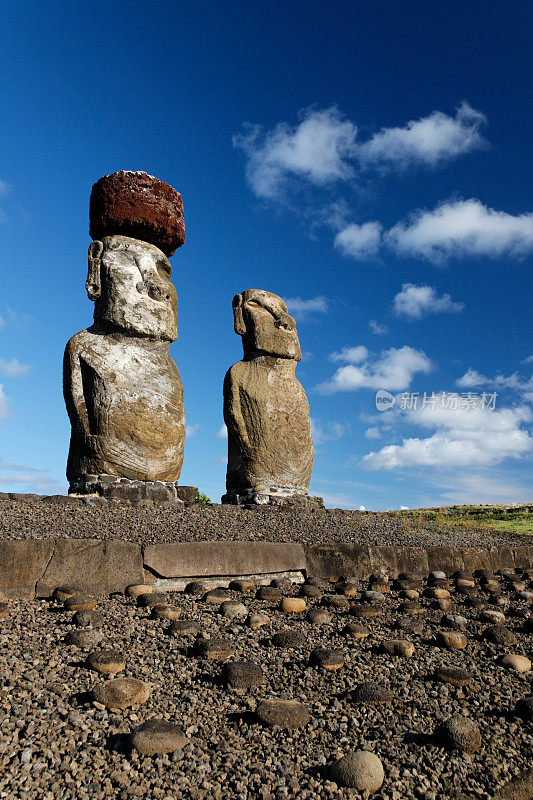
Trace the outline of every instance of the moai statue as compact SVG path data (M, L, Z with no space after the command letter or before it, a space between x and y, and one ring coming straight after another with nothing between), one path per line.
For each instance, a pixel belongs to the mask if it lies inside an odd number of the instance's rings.
M67 470L71 493L95 494L122 499L146 499L178 501L175 483L181 472L185 438L183 390L179 372L169 353L170 343L177 339L177 293L171 281L171 267L168 259L184 241L183 205L180 195L172 187L145 173L121 171L101 178L92 188L90 203L90 235L93 240L89 247L87 292L94 305L94 324L71 338L66 347L63 371L64 396L72 428Z
M236 504L322 506L322 499L308 496L313 460L313 447L307 398L303 388L295 376L296 363L301 360L301 352L294 319L289 315L285 302L278 296L268 291L252 289L235 296L233 302L235 332L242 337L244 357L227 371L224 383L224 418L228 432L228 458L226 490L221 502Z

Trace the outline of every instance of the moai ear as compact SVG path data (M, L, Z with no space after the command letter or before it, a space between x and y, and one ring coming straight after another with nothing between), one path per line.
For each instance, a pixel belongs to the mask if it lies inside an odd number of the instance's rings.
M88 254L88 274L85 287L90 300L94 301L101 295L101 276L100 272L101 264L101 257L103 250L103 241L95 240L89 245Z
M234 317L234 328L236 334L243 336L246 332L246 328L244 320L243 311L243 296L240 294L234 296L232 303L233 307Z

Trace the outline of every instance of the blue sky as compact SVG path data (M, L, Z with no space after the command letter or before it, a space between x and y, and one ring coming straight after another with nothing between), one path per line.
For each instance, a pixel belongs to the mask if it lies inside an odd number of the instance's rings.
M0 491L64 492L69 427L61 393L61 356L69 336L92 323L92 306L85 294L89 188L101 175L121 169L146 170L173 185L184 197L187 241L171 260L179 299L178 341L170 349L182 375L189 432L181 480L218 499L224 488L226 443L222 429L222 383L225 370L242 356L232 323L231 296L246 288L264 288L284 296L296 317L304 359L296 371L309 397L316 445L312 490L334 506L375 509L452 503L532 500L533 396L532 290L533 238L532 6L529 2L488 3L346 2L307 1L305 8L287 3L16 2L2 7L0 182ZM394 407L378 412L374 398L380 389L394 397Z

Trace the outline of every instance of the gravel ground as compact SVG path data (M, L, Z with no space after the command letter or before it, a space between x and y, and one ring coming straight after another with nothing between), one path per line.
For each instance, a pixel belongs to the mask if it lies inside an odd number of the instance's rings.
M0 620L0 798L55 800L71 799L136 798L230 800L300 798L359 798L363 795L338 786L327 777L332 762L354 749L370 750L382 760L385 778L375 800L402 800L406 798L490 800L502 784L531 767L533 756L533 723L516 715L515 702L532 694L532 672L516 673L498 664L499 655L510 652L533 658L531 597L520 596L505 576L498 577L501 594L491 595L478 578L470 596L463 595L450 580L454 614L462 615L467 644L464 650L448 650L434 645L436 632L450 630L442 621L443 613L427 595L427 582L418 584L421 599L404 609L405 587L395 582L380 602L362 603L361 592L370 586L361 582L354 588L326 586L324 597L308 598L306 612L285 614L278 605L233 590L230 595L250 612L267 614L270 625L253 631L246 622L224 617L218 605L185 593L168 595L168 602L180 609L182 617L199 622L201 639L224 636L235 652L226 662L196 656L195 633L173 638L167 632L169 622L155 618L132 599L120 596L98 600L97 610L103 613L102 646L115 649L126 656L125 675L151 683L154 692L148 702L119 712L92 703L90 690L104 678L84 666L90 650L65 644L65 634L75 629L72 616L60 603L11 601L7 618ZM187 736L185 747L170 755L144 756L128 747L126 736L140 723L157 716L177 723ZM259 701L274 697L298 700L309 709L311 720L296 730L265 727L254 715ZM451 749L439 733L439 725L454 715L467 716L479 727L481 747L471 754ZM239 694L219 681L224 664L242 659L257 663L264 671L266 683ZM489 623L480 618L486 608L505 612L505 621L498 629L510 631L517 639L503 646L481 638ZM349 692L367 680L393 692L389 705L356 703ZM318 646L342 650L344 666L331 672L309 663L311 651ZM461 667L471 674L473 683L463 688L435 680L435 670L440 666ZM302 632L305 643L289 650L273 646L272 636L287 627ZM409 658L383 653L382 642L399 637L414 643L414 654ZM354 640L341 633L348 622L366 625L369 638ZM332 619L319 627L306 620L310 608L327 609ZM347 591L349 610L334 609L328 595ZM203 519L214 520L217 510L193 513L199 528ZM284 594L315 591L291 585L284 588ZM532 571L523 579L528 591L532 588ZM365 608L363 618L353 612Z
M451 533L430 522L423 523L382 513L334 510L295 510L268 508L243 509L230 506L193 506L181 509L160 505L154 508L115 503L96 506L63 497L41 498L37 496L0 494L0 537L11 539L61 537L88 538L117 538L147 544L165 541L184 541L213 539L318 542L336 542L360 544L429 545L479 546L528 544L533 542L533 536L518 535L469 529Z

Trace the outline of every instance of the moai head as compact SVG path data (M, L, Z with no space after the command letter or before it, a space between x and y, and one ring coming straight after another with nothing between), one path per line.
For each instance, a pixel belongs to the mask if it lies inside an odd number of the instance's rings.
M135 335L156 339L175 341L177 337L177 292L171 281L171 266L165 254L156 246L127 236L115 235L91 242L89 249L88 260L87 295L95 302L94 321L105 323L116 329Z
M171 282L171 268L168 258L184 243L185 235L182 198L179 193L169 185L144 172L119 171L101 178L92 188L90 202L90 235L93 240L89 248L89 267L86 287L89 298L95 302L94 318L96 323L103 323L121 331L154 339L173 341L177 338L177 293Z
M268 291L255 289L249 289L233 297L234 325L235 332L242 337L245 358L251 358L259 354L264 354L276 357L300 361L302 357L294 319L288 313L288 309L282 298Z

